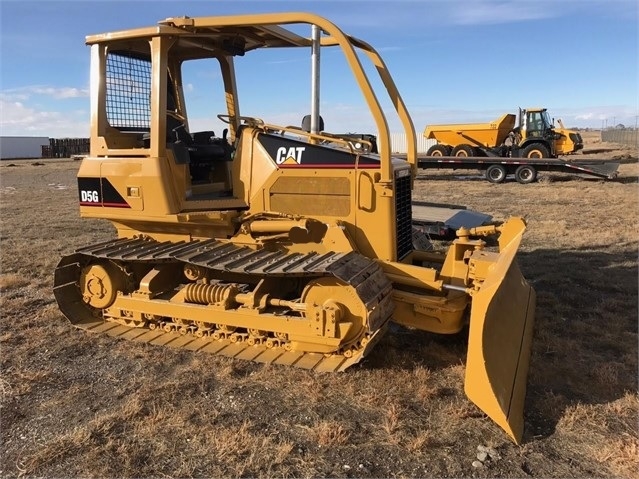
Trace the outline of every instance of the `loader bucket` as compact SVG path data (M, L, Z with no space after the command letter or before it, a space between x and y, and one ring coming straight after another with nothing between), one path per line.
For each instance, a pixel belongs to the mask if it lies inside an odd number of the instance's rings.
M521 442L524 424L523 414L532 338L536 297L534 289L524 279L516 262L515 258L525 226L523 220L516 218L505 223L499 240L500 246L499 259L492 265L480 290L472 295L472 301L465 383L465 394L511 437L517 445Z

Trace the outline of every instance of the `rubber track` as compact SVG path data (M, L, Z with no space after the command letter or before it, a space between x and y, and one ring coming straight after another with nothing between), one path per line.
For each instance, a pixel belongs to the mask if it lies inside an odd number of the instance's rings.
M135 238L114 240L78 249L74 254L62 258L55 271L54 294L61 310L74 326L89 331L130 340L212 353L219 355L265 363L278 364L326 372L341 371L358 362L367 354L382 335L392 311L391 294L392 286L378 264L354 252L342 253L289 253L278 251L254 250L250 248L216 240L184 242L160 242L150 239ZM353 286L371 314L371 330L366 345L357 350L348 358L341 354L325 354L290 351L280 347L252 346L244 342L232 342L228 339L217 340L210 337L197 338L193 335L125 326L93 315L93 311L82 301L78 285L81 269L92 257L127 262L184 262L208 268L221 273L236 273L253 276L285 276L310 277L333 276Z

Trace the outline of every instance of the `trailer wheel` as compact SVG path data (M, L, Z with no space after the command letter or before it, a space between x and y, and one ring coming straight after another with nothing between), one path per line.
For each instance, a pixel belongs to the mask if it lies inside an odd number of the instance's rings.
M491 165L486 169L485 176L488 181L492 183L502 183L505 179L507 174L504 166L497 164Z
M470 157L474 156L474 150L472 146L465 144L461 144L453 148L451 155L455 157Z
M445 156L449 156L451 151L451 150L450 146L439 144L438 144L431 146L427 151L426 156L439 157Z
M533 166L529 165L520 165L515 172L515 177L517 182L521 184L527 184L531 183L535 181L537 177L537 170Z
M534 143L525 147L522 152L522 157L527 158L549 158L550 154L548 149L545 145L538 143Z

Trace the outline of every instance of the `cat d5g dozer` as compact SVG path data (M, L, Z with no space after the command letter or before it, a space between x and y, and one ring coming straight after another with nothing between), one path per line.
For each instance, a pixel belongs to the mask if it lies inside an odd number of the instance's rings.
M91 154L83 160L78 173L80 216L110 220L117 229L118 239L81 248L61 260L55 272L54 294L62 312L76 327L120 338L213 353L236 358L324 371L341 371L363 359L392 321L408 327L446 334L457 333L470 322L465 385L466 394L517 442L522 438L523 410L536 294L522 276L514 259L526 224L516 217L501 224L458 229L456 239L445 254L425 250L423 234L412 223L422 205L412 205L411 191L416 171L416 141L413 123L383 60L369 44L345 34L328 20L306 13L167 19L152 27L88 36L91 53ZM310 129L275 125L241 114L234 64L263 52L285 47L310 52L312 95ZM340 49L378 127L377 154L371 153L369 144L321 131L318 107L319 51ZM190 63L204 59L213 60L219 73L205 72L213 88L217 82L224 107L218 118L228 125L220 138L211 131L192 132L185 101L192 86L183 79ZM360 59L370 60L405 130L409 147L407 160L392 158L387 120ZM253 70L251 93L286 101L287 91L276 92L277 85L266 88ZM486 248L485 236L498 236L498 252ZM310 37L298 33L310 28Z

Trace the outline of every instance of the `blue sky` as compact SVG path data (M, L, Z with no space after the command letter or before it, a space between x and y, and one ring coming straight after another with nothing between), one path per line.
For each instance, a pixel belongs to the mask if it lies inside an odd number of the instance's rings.
M562 118L566 126L593 127L622 123L633 127L639 114L638 85L638 9L636 0L556 0L288 1L64 1L0 0L0 135L88 137L89 48L84 44L85 35L152 25L169 16L201 16L282 11L310 11L325 16L351 34L367 41L381 52L410 111L418 134L428 123L489 121L518 107L546 106L554 118ZM286 55L284 51L250 54L236 60L242 114L259 117L272 124L298 125L303 115L310 112L310 52L305 50ZM361 96L337 51L322 54L322 85L321 110L328 132L374 132L374 125ZM221 112L221 93L213 93L220 79L206 62L188 67L187 100L192 130L219 128L214 115ZM394 116L389 116L391 131L402 131Z

